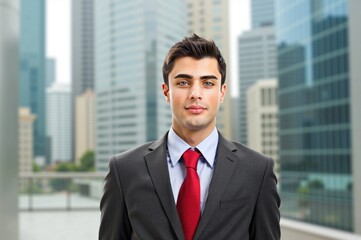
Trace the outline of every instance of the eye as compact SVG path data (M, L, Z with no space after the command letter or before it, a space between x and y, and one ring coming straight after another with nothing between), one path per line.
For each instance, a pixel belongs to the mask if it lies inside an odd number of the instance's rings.
M186 81L182 81L184 80L180 81L176 84L179 86L186 86L190 84Z
M204 84L204 85L208 87L216 85L211 81L206 81L202 83Z

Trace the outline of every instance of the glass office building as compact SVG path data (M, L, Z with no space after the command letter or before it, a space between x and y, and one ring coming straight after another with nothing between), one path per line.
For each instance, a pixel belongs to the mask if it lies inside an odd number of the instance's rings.
M357 116L352 111L355 98L351 96L350 91L356 85L360 78L350 73L350 55L352 51L361 51L351 46L349 21L349 0L297 0L293 1L281 0L277 2L276 10L277 14L276 19L278 52L280 136L281 194L283 200L281 210L283 217L290 218L348 231L355 231L355 208L356 203L353 188L359 187L355 180L352 168L358 157L353 154L353 147L357 146L352 130L357 123L350 118ZM356 28L352 31L361 31Z
M252 29L258 28L264 26L274 25L275 12L274 9L275 4L275 0L252 0L250 1L251 5L251 23Z
M95 76L94 63L95 59L94 54L94 5L94 0L84 0L80 1L76 0L71 2L71 32L72 30L71 40L72 44L71 49L71 54L72 61L71 65L72 69L72 82L71 86L72 94L72 100L71 104L72 108L72 155L75 160L76 158L76 152L77 144L76 140L77 136L76 121L76 101L77 97L83 94L88 90L94 90L94 74Z
M19 103L21 107L26 107L30 108L32 113L35 114L36 118L34 125L34 156L44 156L46 147L45 136L46 132L45 115L45 88L46 84L45 77L45 9L46 4L44 0L37 0L31 1L25 0L21 0L20 9L20 62Z
M95 81L96 103L96 167L98 171L106 171L110 156L146 142L160 137L170 128L171 120L171 113L162 91L161 85L163 81L162 72L162 65L169 48L175 43L182 39L186 34L186 2L181 0L173 0L169 1L161 0L109 1L98 0L95 3L95 62L96 70Z

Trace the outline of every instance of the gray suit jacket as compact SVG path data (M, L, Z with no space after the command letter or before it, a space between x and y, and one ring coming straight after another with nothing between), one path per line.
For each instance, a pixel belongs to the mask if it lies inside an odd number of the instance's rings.
M266 157L240 144L228 141L220 135L216 157L216 163L206 202L194 239L205 240L245 240L249 239L256 240L280 240L279 211L280 200L276 187L276 178L273 172L273 161ZM166 159L167 134L161 139L119 154L111 158L109 165L109 171L105 179L104 192L100 206L102 215L99 233L99 239L103 240L128 239L161 240L184 239L181 225L176 208L172 192Z

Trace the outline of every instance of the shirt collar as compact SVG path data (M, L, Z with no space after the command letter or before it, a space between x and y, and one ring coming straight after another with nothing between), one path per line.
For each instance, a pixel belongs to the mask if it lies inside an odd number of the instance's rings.
M172 127L168 134L168 139L167 143L169 156L172 166L176 165L180 159L183 153L188 149L193 147L188 144L176 134ZM203 157L209 166L213 169L215 159L216 151L218 143L219 136L216 127L214 129L208 137L207 137L200 143L195 147L201 152Z

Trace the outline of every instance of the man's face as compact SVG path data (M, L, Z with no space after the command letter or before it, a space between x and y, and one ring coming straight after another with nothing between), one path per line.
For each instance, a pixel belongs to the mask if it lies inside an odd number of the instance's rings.
M165 96L171 107L172 115L172 126L176 132L181 132L189 130L194 131L203 130L211 132L214 129L216 121L216 115L219 109L220 103L223 102L226 90L226 86L221 84L221 75L218 69L218 64L216 59L207 57L198 60L190 57L183 57L175 60L173 68L168 77L169 81L168 86L163 84L163 91Z

